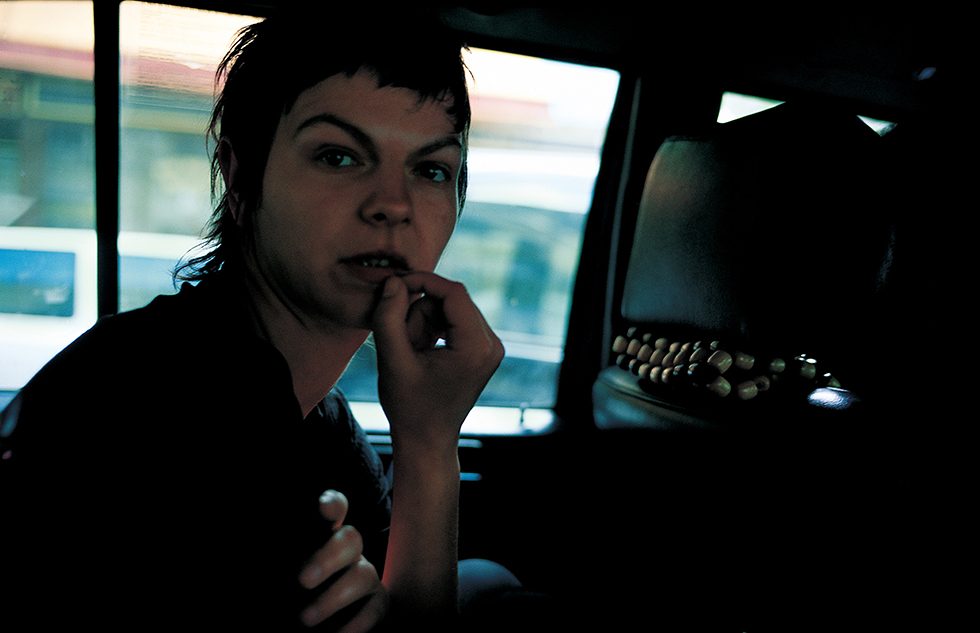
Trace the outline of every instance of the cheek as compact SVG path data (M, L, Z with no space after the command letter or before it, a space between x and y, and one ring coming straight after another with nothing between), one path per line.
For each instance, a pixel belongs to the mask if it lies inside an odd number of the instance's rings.
M309 250L310 231L306 224L302 208L286 189L274 187L264 191L260 204L253 216L253 232L255 239L255 250L265 261L266 266L273 266L278 269L289 269L304 258L302 254Z
M457 220L457 215L455 211L451 218L447 219L443 228L443 232L441 238L441 245L440 252L445 249L455 229Z
M443 253L447 246L456 226L456 214L455 212L450 216L441 218L437 221L433 221L433 230L430 232L428 244L431 251L431 266L434 268L439 261Z
M431 197L426 200L419 199L415 200L416 212L413 228L412 237L404 236L414 244L413 249L415 253L413 264L417 270L434 270L440 259L454 231L456 223L456 208L444 198Z
M299 247L306 241L310 240L318 220L322 220L322 215L316 211L325 204L312 194L319 189L296 177L296 172L280 171L267 171L257 220L266 238L273 240L283 246Z

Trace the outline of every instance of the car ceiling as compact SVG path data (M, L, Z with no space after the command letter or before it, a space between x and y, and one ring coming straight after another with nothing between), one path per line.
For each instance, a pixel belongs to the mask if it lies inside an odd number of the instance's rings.
M548 56L576 62L610 66L648 76L672 78L698 76L717 83L719 89L743 91L771 98L818 97L854 104L861 114L894 120L918 114L934 114L955 105L966 78L965 29L969 21L962 15L916 10L903 13L850 9L836 11L825 5L804 9L727 9L646 5L643 16L637 6L603 2L601 11L589 4L527 7L509 3L470 2L458 5L436 5L453 27L467 34L471 46L504 48L516 52ZM172 4L264 15L275 9L277 2L204 0L198 2L177 1Z

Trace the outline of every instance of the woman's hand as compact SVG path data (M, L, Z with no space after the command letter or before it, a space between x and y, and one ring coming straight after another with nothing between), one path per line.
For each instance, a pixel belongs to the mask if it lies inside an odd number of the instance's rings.
M374 318L374 332L379 364L379 397L390 423L394 442L416 439L424 446L439 448L450 440L454 451L460 426L505 354L503 347L462 285L432 273L414 272L386 280ZM435 345L441 338L445 345Z
M353 526L343 525L348 509L348 501L342 493L330 489L322 495L320 501L321 514L331 523L333 534L324 547L317 551L301 572L299 581L307 589L325 588L314 603L305 609L300 617L305 625L312 627L335 615L341 610L356 604L350 617L337 632L352 633L368 631L383 620L388 610L388 594L381 582L374 566L364 558L362 537Z

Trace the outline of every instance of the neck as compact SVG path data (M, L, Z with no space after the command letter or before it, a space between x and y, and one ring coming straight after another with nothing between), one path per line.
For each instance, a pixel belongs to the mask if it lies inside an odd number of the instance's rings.
M337 382L358 349L366 339L368 330L334 327L302 318L299 312L290 308L256 275L246 274L247 296L253 324L258 334L270 342L284 357L290 369L294 392L304 417L309 414Z

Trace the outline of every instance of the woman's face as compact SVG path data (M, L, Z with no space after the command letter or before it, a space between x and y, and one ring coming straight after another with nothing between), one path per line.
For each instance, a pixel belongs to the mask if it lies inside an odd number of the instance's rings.
M282 304L302 318L314 320L319 326L368 329L379 286L388 277L403 271L433 271L454 229L459 209L457 182L463 160L462 135L456 132L445 101L420 100L416 92L406 88L378 87L375 75L363 70L350 77L333 75L300 94L290 112L282 117L274 136L263 178L261 201L253 217L254 245L246 257L253 274L258 274Z

